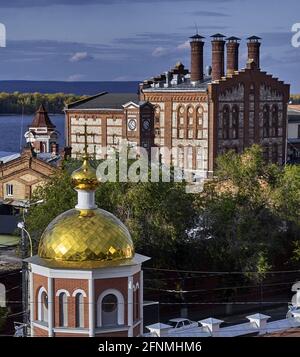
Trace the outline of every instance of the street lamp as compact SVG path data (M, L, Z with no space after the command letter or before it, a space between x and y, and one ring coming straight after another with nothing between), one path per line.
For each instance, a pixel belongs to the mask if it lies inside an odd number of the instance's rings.
M33 246L31 237L29 233L25 227L25 212L27 212L27 209L34 205L36 205L44 202L44 200L40 200L30 203L29 201L25 203L22 212L23 221L21 221L16 225L21 231L21 243L22 265L22 303L24 335L25 337L27 334L27 326L29 321L28 312L28 274L27 263L24 261L27 256L27 246L26 242L25 235L26 234L30 244L30 256L33 257Z
M33 246L31 237L29 233L25 228L25 223L26 222L22 221L17 224L17 226L20 230L21 228L22 234L22 241L25 240L24 231L27 235L28 239L30 243L30 255L32 258L33 254ZM22 254L23 252L25 256L25 252L22 251Z

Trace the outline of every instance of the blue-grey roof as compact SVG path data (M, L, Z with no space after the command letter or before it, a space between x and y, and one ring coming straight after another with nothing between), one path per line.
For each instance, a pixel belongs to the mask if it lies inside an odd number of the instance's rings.
M66 109L77 110L101 109L123 109L123 105L131 101L138 103L139 99L138 94L128 93L113 93L103 92L93 96L89 97L85 99L69 104Z

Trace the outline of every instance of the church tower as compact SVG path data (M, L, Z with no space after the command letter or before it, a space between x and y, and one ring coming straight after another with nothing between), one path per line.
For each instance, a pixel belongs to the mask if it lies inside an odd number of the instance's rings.
M112 214L97 207L95 203L95 193L98 183L95 170L89 164L87 153L87 129L85 125L85 151L82 167L72 173L72 184L78 195L78 202L74 209L64 212L52 221L45 230L41 238L37 255L28 259L30 282L30 309L31 331L32 336L47 336L51 337L66 336L72 337L81 336L125 337L140 336L143 332L143 273L141 269L142 263L150 259L134 252L134 246L130 235L124 224Z
M58 155L58 145L57 141L59 133L55 129L55 125L51 121L45 108L42 104L36 113L34 118L26 133L24 135L27 143L30 143L36 153L50 153L54 155Z

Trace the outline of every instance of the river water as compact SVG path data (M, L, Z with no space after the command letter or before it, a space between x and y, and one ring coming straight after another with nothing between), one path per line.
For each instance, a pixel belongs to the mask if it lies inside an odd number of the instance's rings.
M27 130L33 119L33 115L25 115L22 120L22 115L0 115L0 151L11 152L15 153L20 152L20 148L23 148L25 144L24 134ZM59 137L59 146L61 149L64 145L65 140L64 131L64 115L50 115L50 119L56 127L60 134Z

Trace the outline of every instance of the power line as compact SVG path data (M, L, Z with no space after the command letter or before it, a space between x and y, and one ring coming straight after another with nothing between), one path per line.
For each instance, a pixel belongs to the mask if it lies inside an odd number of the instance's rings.
M240 286L234 286L218 288L207 289L189 290L181 290L167 289L144 287L144 290L151 290L168 292L181 293L186 293L203 292L220 290L237 289L257 288L267 287L283 285L289 285L295 283L295 281L291 281L293 282L272 283L268 284L264 284Z
M161 268L157 268L143 267L143 270L152 270L156 271L173 272L181 273L200 274L209 274L218 275L245 274L273 274L294 273L299 273L300 271L300 270L295 270L275 271L268 271L264 272L254 271L202 271L182 270L171 269Z
M291 304L291 301L245 301L223 302L210 301L206 302L165 302L155 301L155 303L157 303L161 305L199 305L214 304L218 305L227 304ZM0 301L1 304L1 302L5 302L8 304L19 304L23 301ZM139 302L133 303L135 302L129 303L117 302L118 305L130 305L130 304L134 305L139 304ZM78 304L87 305L93 304L96 305L98 303L82 302ZM62 302L62 304L76 305L75 304L75 302ZM33 301L29 301L29 303L34 304L38 303L39 304L42 302ZM102 305L112 305L112 303L102 303ZM51 303L54 304L54 301Z

